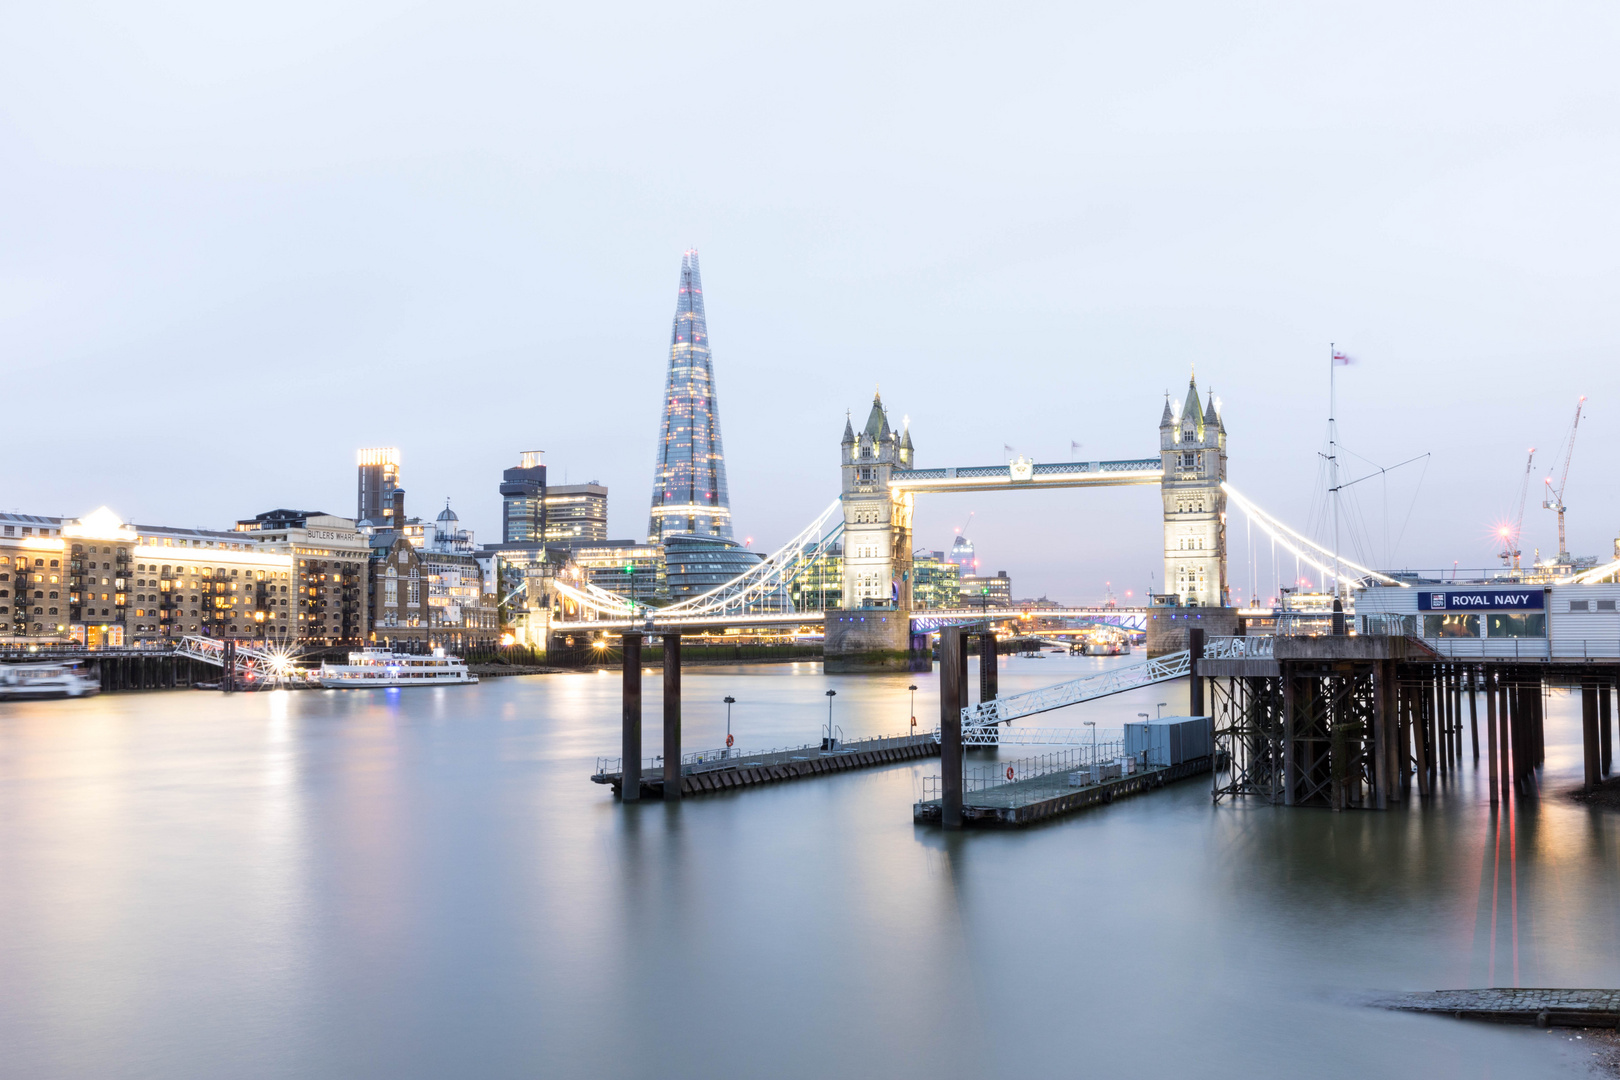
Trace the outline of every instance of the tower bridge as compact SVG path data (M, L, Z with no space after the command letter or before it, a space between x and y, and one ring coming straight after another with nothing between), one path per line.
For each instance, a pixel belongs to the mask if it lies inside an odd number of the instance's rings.
M824 623L827 658L836 662L917 650L917 637L941 626L1034 615L1018 609L915 609L912 594L913 514L917 497L933 492L985 492L1157 485L1162 495L1164 583L1175 604L1220 609L1227 604L1227 433L1214 395L1202 396L1193 378L1179 407L1165 395L1157 456L1044 463L1021 458L1002 465L918 468L909 427L893 428L880 395L875 395L866 422L858 432L848 419L840 445L840 496L799 534L746 573L709 592L666 607L651 608L594 586L574 587L558 581L553 586L582 618L551 623L552 633L635 628L645 632ZM789 598L789 586L842 544L838 610L795 610ZM1039 611L1041 615L1144 628L1148 609L1069 608Z

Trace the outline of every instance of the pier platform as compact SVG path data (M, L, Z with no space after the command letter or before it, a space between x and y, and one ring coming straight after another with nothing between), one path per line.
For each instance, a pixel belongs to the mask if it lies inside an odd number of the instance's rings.
M684 755L681 768L681 795L723 791L938 756L940 751L937 737L932 733L874 738L841 743L830 749L818 744L767 751L713 750ZM662 757L644 760L640 790L644 798L662 798L664 789ZM622 758L599 759L592 782L611 786L615 794L622 796Z
M1051 772L1028 779L1014 780L963 793L962 824L984 827L1019 827L1162 787L1168 783L1211 772L1213 757L1204 756L1169 766L1148 768L1091 782L1084 770ZM942 820L942 800L935 798L914 803L913 817L915 823L940 824ZM1073 783L1078 778L1088 782Z

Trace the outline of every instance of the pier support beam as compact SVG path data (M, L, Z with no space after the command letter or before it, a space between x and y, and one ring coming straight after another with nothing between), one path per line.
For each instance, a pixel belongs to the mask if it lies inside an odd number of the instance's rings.
M980 660L980 702L986 702L996 700L999 690L999 673L997 661L997 641L994 633L987 630L978 635Z
M1605 675L1599 686L1599 717L1602 773L1606 777L1610 774L1612 762L1612 724L1611 703L1612 675Z
M639 801L641 784L641 754L642 720L641 654L642 634L627 631L623 636L622 685L623 711L622 722L621 799L625 802Z
M1372 675L1373 683L1373 797L1375 809L1383 810L1398 799L1398 788L1394 782L1396 763L1394 748L1394 727L1391 704L1391 661L1381 660L1374 663Z
M1480 757L1478 711L1478 683L1483 677L1483 667L1468 666L1466 670L1470 725L1472 760L1477 767Z
M1498 805L1499 800L1498 721L1497 696L1495 685L1496 677L1494 669L1488 666L1482 666L1483 691L1486 696L1489 800L1492 806Z
M1198 665L1203 656L1205 644L1205 632L1203 628L1197 627L1187 630L1189 657L1189 716L1206 716L1204 688Z
M1582 681L1581 694L1584 771L1584 783L1587 790L1594 790L1601 782L1601 742L1599 730L1599 708L1597 683L1595 679L1587 678Z
M681 798L682 777L681 772L681 648L680 634L667 632L663 637L663 737L664 771L663 795L664 801L675 801Z
M965 706L967 647L966 635L957 627L941 628L939 643L940 665L940 695L941 798L942 826L949 831L962 828L963 754L961 736L961 709Z

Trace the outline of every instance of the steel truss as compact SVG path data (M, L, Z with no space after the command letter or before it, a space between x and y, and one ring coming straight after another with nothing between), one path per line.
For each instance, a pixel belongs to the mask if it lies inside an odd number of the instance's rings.
M1373 664L1320 664L1288 663L1279 676L1217 678L1212 681L1217 759L1227 762L1226 772L1216 775L1213 799L1248 796L1293 806L1322 806L1337 809L1372 806L1376 771L1376 703Z

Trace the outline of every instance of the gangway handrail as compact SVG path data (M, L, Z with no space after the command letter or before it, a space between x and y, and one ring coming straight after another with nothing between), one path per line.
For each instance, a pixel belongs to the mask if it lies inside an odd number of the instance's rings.
M964 729L1007 723L1014 719L1071 705L1186 676L1191 672L1190 652L1182 650L1139 664L1120 667L1097 674L977 704L961 710Z

